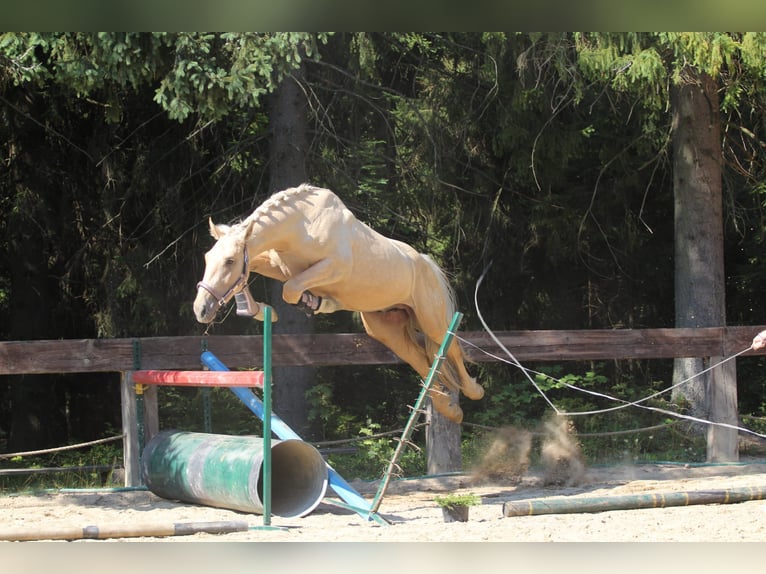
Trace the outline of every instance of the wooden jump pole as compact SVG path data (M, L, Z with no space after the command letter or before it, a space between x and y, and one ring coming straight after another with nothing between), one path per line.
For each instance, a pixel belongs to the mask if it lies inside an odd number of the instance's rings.
M509 517L550 514L583 513L590 513L617 510L627 510L708 504L724 504L766 499L766 487L755 486L716 490L658 493L644 493L614 496L578 498L574 497L517 501L508 501L503 504L503 517Z
M247 521L217 521L209 522L166 523L156 524L123 524L99 526L95 525L89 525L84 527L66 526L42 528L0 528L0 541L31 541L127 538L138 537L163 537L189 535L199 533L221 534L235 532L248 531L249 527Z

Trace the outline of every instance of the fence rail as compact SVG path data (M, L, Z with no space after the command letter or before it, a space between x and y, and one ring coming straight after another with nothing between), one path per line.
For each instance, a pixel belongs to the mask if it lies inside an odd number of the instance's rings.
M94 339L44 340L0 342L0 375L91 372L120 372L138 369L200 369L200 355L203 350L210 350L231 368L258 368L262 366L262 336L200 336ZM520 361L574 361L616 359L644 359L712 357L726 357L747 348L755 335L766 327L762 326L735 326L718 328L674 329L554 330L504 331L494 334ZM273 366L320 366L391 364L401 362L390 350L361 332L341 334L273 335ZM458 332L459 337L467 342L466 353L472 361L491 362L504 353L486 332ZM744 355L766 354L766 349Z

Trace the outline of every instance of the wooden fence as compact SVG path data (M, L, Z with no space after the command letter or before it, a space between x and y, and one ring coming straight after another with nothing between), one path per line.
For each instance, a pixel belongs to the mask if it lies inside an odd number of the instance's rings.
M230 369L262 367L262 336L186 336L140 338L18 341L0 342L0 375L93 372L122 372L123 431L126 452L135 452L135 392L131 372L140 369L187 370L200 368L200 353L209 349ZM578 361L624 359L705 358L713 364L750 346L754 336L766 326L687 329L512 331L497 332L496 337L521 362ZM345 334L273 335L272 362L275 367L309 365L320 366L388 364L401 362L387 348L362 333ZM710 420L731 425L738 424L735 360L711 370L709 387ZM708 460L713 461L738 461L737 430L710 425L708 435ZM506 355L486 332L460 332L468 358L477 362L490 362ZM148 432L157 427L156 407L149 392L146 411ZM138 471L137 457L130 456L126 463L126 485L135 483ZM766 349L757 352L750 350L742 356L766 354Z

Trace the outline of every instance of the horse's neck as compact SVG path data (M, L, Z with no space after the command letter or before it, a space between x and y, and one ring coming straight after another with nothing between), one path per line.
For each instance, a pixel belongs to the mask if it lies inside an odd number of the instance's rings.
M259 253L279 246L290 241L298 232L305 215L305 204L301 202L304 197L317 189L306 185L296 187L277 193L258 207L247 219L242 222L243 226L252 225L248 241L248 250L255 253Z

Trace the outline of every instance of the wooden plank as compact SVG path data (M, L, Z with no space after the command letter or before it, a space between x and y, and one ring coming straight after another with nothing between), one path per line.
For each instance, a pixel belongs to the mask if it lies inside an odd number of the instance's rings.
M388 348L363 333L345 333L347 334L272 335L272 365L277 366L327 366L389 364L402 362ZM230 368L262 367L262 337L258 336L242 337L234 336L208 337L208 349Z
M723 327L723 347L721 355L727 357L740 352L744 349L749 348L755 336L762 331L766 330L766 326L756 326L752 327L746 326ZM751 350L741 356L745 357L761 355L766 355L766 347L757 351Z
M691 357L701 357L722 353L722 330L718 328L701 329L595 330L559 331L548 330L504 332L496 334L499 341L520 361L594 360L620 358L629 359ZM487 332L470 333L466 348L471 359L481 361L485 351L507 360L507 354L492 339ZM482 351L474 350L470 345L477 345Z
M689 329L642 329L535 331L508 331L495 333L499 340L520 361L576 361L614 359L650 359L692 357L729 356L748 347L757 333L764 330L766 326ZM0 342L0 375L81 372L116 372L134 369L133 338L115 339L42 340ZM137 339L140 343L140 365L142 369L195 370L200 368L200 355L203 349L209 349L232 369L262 367L262 336L185 336L181 337L154 337ZM274 366L315 366L393 364L402 362L388 349L361 332L340 334L278 335L273 336L272 360ZM507 359L507 355L486 332L458 332L469 359L478 362L490 362ZM750 351L743 356L766 355L766 348L756 352Z
M52 340L14 341L0 343L0 374L19 374L23 373L34 374L76 372L103 372L128 370L133 367L132 344L129 339L80 339L76 340Z
M133 339L115 339L41 340L0 342L0 374L34 374L80 372L114 372L134 369ZM200 354L205 349L209 349L232 369L262 367L262 336L223 336L189 337L154 337L137 339L140 343L140 365L142 369L154 369L191 370L200 368ZM276 366L380 364L387 364L401 362L391 351L365 334L348 334L296 335L273 335L272 362Z
M217 387L263 387L264 375L262 371L229 371L225 372L209 371L180 371L158 370L139 370L133 372L133 379L135 383L150 385L172 386Z

